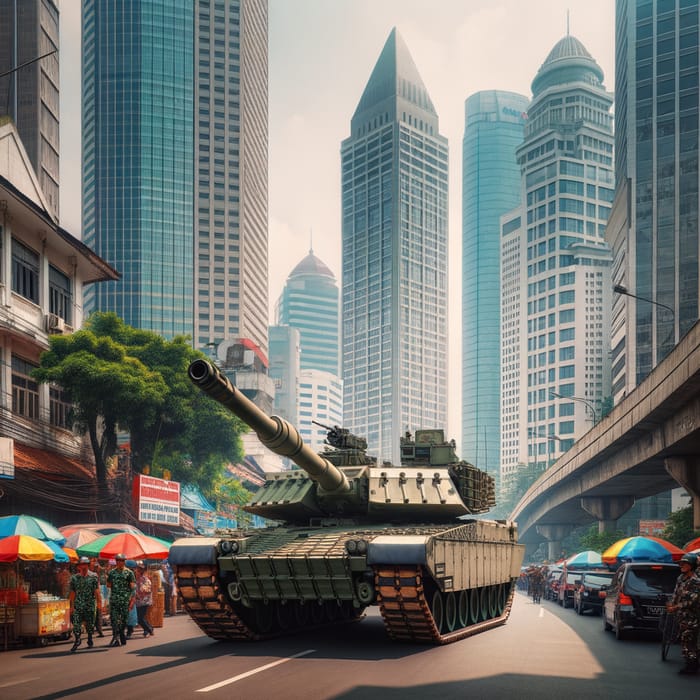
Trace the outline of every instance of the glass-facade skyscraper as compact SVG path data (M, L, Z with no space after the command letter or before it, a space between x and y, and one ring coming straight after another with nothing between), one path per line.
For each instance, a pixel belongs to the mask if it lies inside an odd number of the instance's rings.
M610 269L612 257L604 236L614 194L612 117L610 113L613 97L603 86L603 72L579 40L568 34L554 46L532 82L533 98L529 106L524 141L516 152L522 175L521 211L502 218L502 317L507 325L509 344L503 344L502 367L501 461L503 482L522 464L542 471L600 418L601 403L610 393L608 345L611 297Z
M38 178L43 192L55 213L59 213L59 57L57 50L59 43L59 11L55 0L0 0L0 74L23 66L0 79L0 115L8 113L12 118ZM29 63L42 56L41 60Z
M440 135L438 116L402 36L392 29L351 120L351 135L342 142L342 361L344 385L344 425L353 432L367 436L370 450L380 458L399 462L399 437L406 430L447 426L447 301L448 279L447 235L448 203L448 141Z
M197 348L226 341L245 337L267 352L267 0L174 0L168 3L156 0L83 1L83 240L119 270L122 280L95 288L86 300L89 310L113 310L130 325L155 331L166 337L188 333Z
M500 458L500 345L501 341L500 300L500 216L517 206L520 200L520 170L515 157L516 148L522 143L528 98L513 92L490 90L471 95L465 102L465 128L463 141L462 198L462 433L461 454L465 459L494 474L499 474Z
M643 380L700 317L700 242L698 233L699 149L699 0L650 0L646 2L616 1L616 166L617 196L614 211L616 225L608 229L608 238L615 254L614 282L638 298L615 294L612 334L613 394L617 402Z
M324 263L311 250L294 268L290 274L276 305L276 324L287 325L298 329L301 337L301 369L313 369L326 371L339 377L339 292L334 275L328 266Z

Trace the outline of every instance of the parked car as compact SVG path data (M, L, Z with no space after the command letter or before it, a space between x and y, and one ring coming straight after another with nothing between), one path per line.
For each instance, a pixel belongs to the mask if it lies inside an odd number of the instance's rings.
M671 598L679 572L678 565L669 563L647 563L636 562L623 564L615 573L607 589L603 607L604 630L614 629L617 639L622 639L630 630L651 630L658 631L660 618L666 604Z
M556 601L558 598L558 592L559 580L562 570L559 566L550 568L545 580L545 589L544 596L545 600L549 600Z
M561 573L557 590L557 602L565 608L573 607L574 589L580 580L582 575L582 571L568 571L565 569Z
M605 597L606 596L602 595L610 584L614 575L613 572L605 571L590 571L588 572L582 572L580 580L574 591L574 608L579 615L589 610L600 615Z

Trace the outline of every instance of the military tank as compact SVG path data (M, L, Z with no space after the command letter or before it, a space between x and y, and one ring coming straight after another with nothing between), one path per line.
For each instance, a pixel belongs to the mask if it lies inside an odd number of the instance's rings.
M492 477L456 457L454 441L446 442L443 430L418 430L401 438L401 466L379 465L367 452L366 440L338 427L327 427L326 449L318 454L302 441L298 431L284 419L264 414L211 363L197 359L188 367L191 381L246 422L270 450L289 459L300 468L266 475L266 481L244 509L272 521L268 528L223 530L217 536L178 539L171 547L169 557L186 611L206 634L215 639L259 640L321 626L359 620L368 606L377 605L391 639L436 644L449 643L502 624L508 617L524 553L514 523L472 518L495 505Z

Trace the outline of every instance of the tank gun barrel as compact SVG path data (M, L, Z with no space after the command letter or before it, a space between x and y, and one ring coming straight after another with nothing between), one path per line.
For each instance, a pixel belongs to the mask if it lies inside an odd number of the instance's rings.
M217 367L203 359L196 359L189 365L188 372L191 381L209 396L223 405L253 429L262 443L278 455L288 457L301 468L326 491L347 491L351 488L344 473L327 460L316 453L305 443L294 426L278 416L269 416L262 411L226 378Z

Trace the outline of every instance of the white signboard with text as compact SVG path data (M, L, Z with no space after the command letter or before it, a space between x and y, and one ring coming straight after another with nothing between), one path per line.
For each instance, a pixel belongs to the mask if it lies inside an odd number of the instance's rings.
M180 525L180 483L144 475L138 475L134 481L134 499L139 521L146 523L154 523L170 525Z

